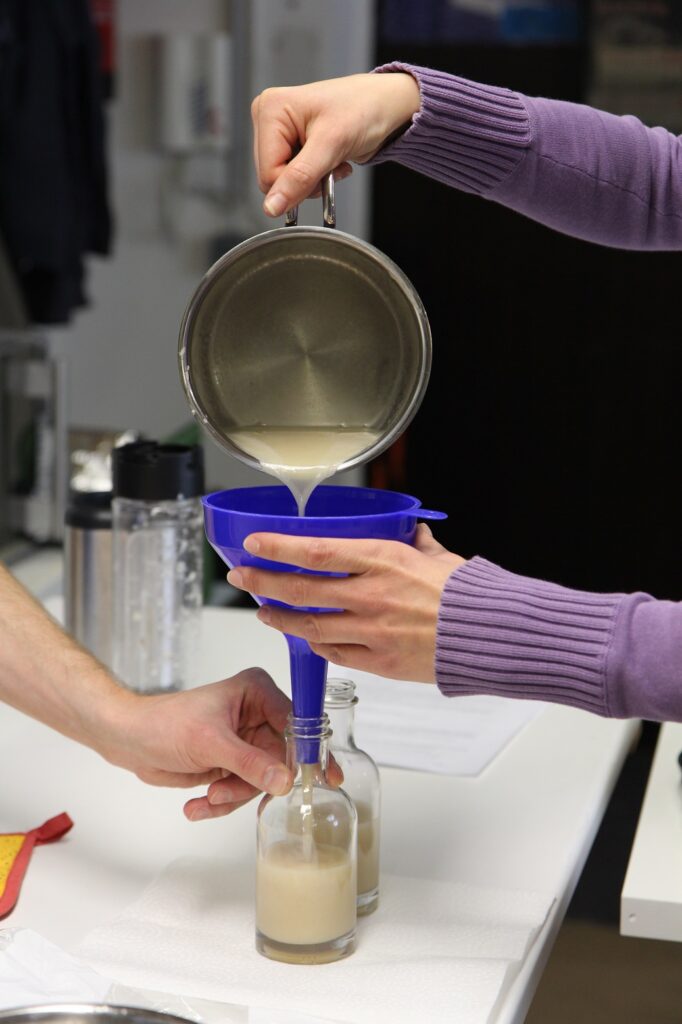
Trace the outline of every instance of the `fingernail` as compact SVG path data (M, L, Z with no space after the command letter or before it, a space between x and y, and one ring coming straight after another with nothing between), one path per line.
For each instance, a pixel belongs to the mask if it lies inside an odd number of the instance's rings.
M273 795L283 795L288 792L291 787L289 772L284 767L269 767L266 771L263 780L265 790Z
M203 807L197 807L191 812L190 819L192 821L197 821L206 819L212 816L209 808Z
M284 195L280 193L274 193L267 196L264 202L264 209L269 215L274 217L282 215L285 211L287 207L287 201Z
M243 588L243 576L242 572L238 569L233 569L228 572L227 577L227 581L232 585L238 588Z
M261 607L258 611L256 616L259 620L265 624L270 624L272 620L272 615L271 610L265 607Z
M259 552L261 546L259 540L252 535L249 535L245 540L243 545L245 550L250 553L255 554Z

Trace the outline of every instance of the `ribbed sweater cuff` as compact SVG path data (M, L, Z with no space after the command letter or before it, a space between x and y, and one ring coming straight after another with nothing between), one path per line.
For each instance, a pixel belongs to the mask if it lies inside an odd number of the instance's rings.
M516 169L531 141L530 117L520 94L505 89L482 85L434 70L394 62L375 69L376 73L407 72L417 80L421 95L421 107L407 130L395 141L383 147L370 163L394 161L460 189L482 195L489 193Z
M606 716L611 715L606 682L607 657L622 596L585 593L510 573L477 556L452 574L447 582L441 600L437 635L436 670L438 686L446 696L480 693L564 703Z

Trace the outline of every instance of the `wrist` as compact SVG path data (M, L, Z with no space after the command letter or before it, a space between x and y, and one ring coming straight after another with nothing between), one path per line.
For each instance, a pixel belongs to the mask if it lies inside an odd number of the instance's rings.
M378 152L397 138L410 126L413 116L419 112L421 103L420 89L417 80L408 72L388 67L373 70L368 77L372 79L375 92L376 104L374 118L374 144L371 151L359 161L363 162L372 159Z
M421 100L419 84L415 78L407 72L397 71L382 73L377 77L383 84L385 95L385 108L387 119L387 130L383 140L382 146L387 144L409 127L413 116L420 111Z
M128 690L115 680L106 668L85 652L79 652L73 659L69 674L75 677L73 691L82 694L74 711L72 737L92 749L109 762L124 767L130 757L130 752L135 743L134 728L142 697Z

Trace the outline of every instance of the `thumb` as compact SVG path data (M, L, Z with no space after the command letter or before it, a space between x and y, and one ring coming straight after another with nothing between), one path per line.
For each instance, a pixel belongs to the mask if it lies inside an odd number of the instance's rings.
M417 529L414 546L420 553L433 556L445 553L446 549L435 539L429 527L426 523L419 523Z
M231 733L210 757L211 762L239 777L259 790L275 795L283 795L289 791L293 783L292 773L282 762L264 750L245 742L235 735Z
M244 670L232 679L239 679L243 678L246 683L245 694L246 701L257 710L258 714L275 730L280 733L284 732L292 708L290 699L279 689L270 675L260 667Z
M298 153L285 167L276 179L264 201L265 212L274 217L281 215L307 198L316 191L323 177L335 169L339 163L336 147L318 133L309 138Z

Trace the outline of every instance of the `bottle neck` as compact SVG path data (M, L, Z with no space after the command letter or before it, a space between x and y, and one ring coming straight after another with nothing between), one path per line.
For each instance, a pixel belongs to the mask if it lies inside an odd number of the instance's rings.
M354 717L355 711L354 704L344 707L328 707L328 713L333 739L333 747L341 749L356 749L354 733Z
M356 749L354 734L354 722L355 706L359 700L355 694L355 684L349 679L329 679L327 683L324 708L329 717L333 738L333 747L340 749Z
M301 718L290 715L285 733L286 753L286 763L294 774L294 783L303 782L309 784L314 782L326 783L326 777L328 761L330 729L328 716L324 713L318 718Z

